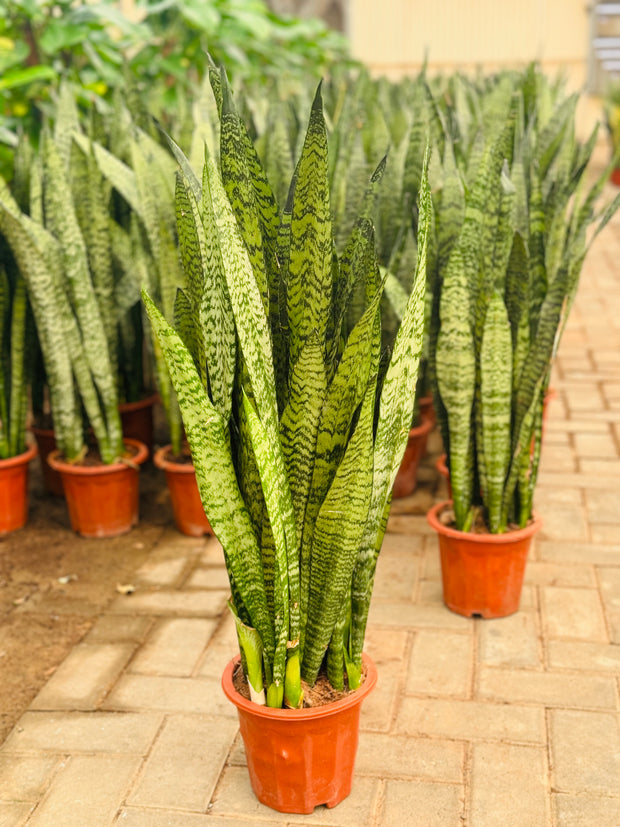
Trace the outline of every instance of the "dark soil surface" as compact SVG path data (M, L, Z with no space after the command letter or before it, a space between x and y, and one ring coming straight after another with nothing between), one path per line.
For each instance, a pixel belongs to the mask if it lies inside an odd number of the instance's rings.
M87 539L79 537L71 529L64 499L44 492L38 457L30 464L30 519L25 528L0 538L0 744L4 740L19 717L68 653L86 634L104 609L118 595L117 586L128 582L172 521L164 475L149 462L142 466L140 484L140 525L129 534L111 539Z

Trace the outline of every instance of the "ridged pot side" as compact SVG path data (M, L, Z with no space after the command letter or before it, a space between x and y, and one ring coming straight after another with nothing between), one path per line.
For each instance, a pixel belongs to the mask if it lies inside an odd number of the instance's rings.
M203 508L197 483L193 464L175 462L171 460L172 447L168 445L158 449L153 458L154 464L165 472L176 528L182 533L189 536L200 536L213 533Z
M222 687L229 700L237 707L241 734L244 742L251 784L259 801L277 811L288 813L311 813L317 805L335 806L350 794L353 780L355 759L358 745L361 704L375 686L377 678L376 666L368 656L362 655L366 673L364 682L359 689L340 700L321 706L298 710L268 708L249 701L237 692L233 683L233 676L238 656L226 666L222 679Z
M68 463L60 458L58 451L53 451L48 458L50 465L61 474L72 530L85 537L113 537L130 531L138 522L139 488L139 466L148 459L147 446L137 440L125 439L125 445L133 449L133 453L127 460L107 465L80 465Z
M442 511L451 506L451 501L443 501L432 507L427 515L427 520L438 536L441 564L444 602L453 612L470 617L497 618L512 614L519 610L524 573L532 538L542 526L542 519L535 514L531 523L524 528L497 534L466 533L444 525L438 518Z
M37 444L31 444L22 454L0 460L0 536L21 528L26 524L28 517L28 495L29 463L37 454Z

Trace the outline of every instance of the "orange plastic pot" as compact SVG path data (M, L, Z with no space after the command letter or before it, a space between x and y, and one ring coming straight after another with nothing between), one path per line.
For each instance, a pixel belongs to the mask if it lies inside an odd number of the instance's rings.
M165 472L176 527L181 533L191 536L200 536L213 533L203 508L196 479L194 466L190 463L186 464L175 462L169 459L172 452L171 446L167 445L157 451L153 457L154 464Z
M37 442L40 465L43 479L43 483L45 490L57 496L63 496L64 492L61 478L59 473L51 467L48 461L49 454L56 449L56 440L54 430L50 428L40 428L35 426L31 426L31 430Z
M149 455L152 450L154 426L153 419L153 408L158 399L158 394L154 394L138 401L122 403L119 406L119 410L124 438L140 441L148 447Z
M244 742L251 785L259 801L277 811L288 813L311 813L316 806L324 804L331 809L351 793L358 741L361 704L375 686L377 678L376 668L370 658L364 655L363 660L366 667L366 678L361 687L341 700L322 706L298 710L274 709L259 705L247 700L236 691L233 682L233 672L239 660L238 656L226 666L222 679L222 687L229 700L237 707L241 734Z
M73 465L61 459L58 449L49 454L48 461L52 468L60 473L62 481L72 529L83 537L111 537L126 533L138 522L139 488L139 467L148 457L148 448L137 440L125 439L125 445L132 448L134 453L128 457L126 462L119 462L108 465Z
M0 536L23 527L26 523L28 518L28 494L29 462L37 455L37 446L34 444L27 447L27 451L15 456L0 460Z
M421 420L430 419L434 425L436 422L436 413L434 407L433 399L432 395L427 395L429 396L421 397L418 401L418 409Z
M536 514L530 525L524 528L499 534L486 534L466 533L442 524L438 518L443 509L451 505L451 500L434 505L427 514L427 520L438 535L440 553L444 601L447 607L456 613L470 617L497 618L512 614L519 609L524 573L532 537L542 527L542 521Z
M422 420L421 424L410 430L407 444L404 455L393 486L392 498L400 498L408 496L414 492L417 485L417 470L421 459L424 454L429 434L434 424L432 419L427 418Z
M611 174L610 179L611 183L612 183L617 186L620 186L620 167L615 167L617 168L614 168Z

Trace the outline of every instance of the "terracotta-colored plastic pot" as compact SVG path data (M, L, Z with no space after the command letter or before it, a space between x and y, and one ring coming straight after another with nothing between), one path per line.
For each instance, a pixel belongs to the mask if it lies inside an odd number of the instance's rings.
M153 459L155 466L165 471L176 527L181 533L192 536L200 536L213 533L203 508L196 479L194 467L191 463L183 464L170 459L172 451L171 445L167 445L159 449L155 454Z
M410 430L407 446L393 486L392 498L400 498L408 496L414 492L417 485L417 470L421 459L424 453L429 434L433 427L433 420L428 418L422 420L421 424Z
M31 430L37 442L40 465L43 479L43 483L45 490L57 496L63 496L64 492L61 478L59 472L53 469L48 462L48 455L57 448L54 429L48 428L43 428L31 426Z
M227 665L222 678L222 687L229 700L237 707L241 734L244 742L251 785L258 799L264 804L278 811L288 813L311 813L316 806L324 804L333 808L351 792L358 741L361 704L375 686L377 678L376 668L370 658L364 655L363 659L366 666L366 678L361 687L344 698L327 705L298 710L268 708L247 700L236 691L233 682L233 673L239 656Z
M159 397L157 393L140 400L118 404L124 438L140 441L146 445L150 455L153 445L153 433L154 429L153 418L153 408Z
M620 167L615 167L617 168L614 168L611 174L610 179L611 183L612 183L617 186L620 186Z
M542 519L535 515L531 524L522 529L498 534L486 534L466 533L442 524L438 517L444 508L452 505L451 500L435 504L427 514L427 521L438 534L441 562L444 603L454 612L470 617L498 618L513 614L519 607L524 573L532 536L542 527Z
M37 455L37 447L35 443L27 447L26 451L13 457L0 460L0 535L22 528L26 524L28 517L28 492L29 462Z
M108 465L73 465L61 459L57 450L49 454L48 463L61 474L72 530L85 537L112 537L128 532L138 521L139 487L139 467L148 457L148 448L137 440L125 439L125 445L134 450L125 462L119 462Z

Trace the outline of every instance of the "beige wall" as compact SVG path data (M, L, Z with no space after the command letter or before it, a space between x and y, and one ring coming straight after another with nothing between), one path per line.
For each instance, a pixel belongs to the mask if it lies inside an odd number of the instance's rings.
M347 26L355 56L368 64L376 72L395 76L418 69L427 53L430 69L472 68L479 65L487 69L523 63L536 59L548 70L564 69L572 87L581 88L586 82L589 32L587 0L457 0L349 0Z

